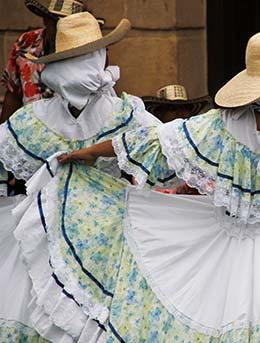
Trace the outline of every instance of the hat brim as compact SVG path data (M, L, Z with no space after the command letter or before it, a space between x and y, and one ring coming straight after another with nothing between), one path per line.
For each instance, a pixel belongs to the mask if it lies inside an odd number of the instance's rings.
M145 96L141 98L144 102L144 103L148 110L151 108L151 109L160 108L167 108L172 109L176 108L180 106L185 106L189 108L190 108L189 116L190 115L191 116L196 115L200 113L205 109L205 111L208 111L212 106L212 100L210 96L206 96L189 100L170 100L157 97L149 96Z
M116 43L123 39L129 31L131 27L130 21L126 19L122 19L119 24L115 29L105 36L93 42L88 43L79 47L73 48L62 52L54 53L38 58L30 54L25 54L26 58L31 61L38 64L45 64L67 59L87 54L106 47Z
M260 98L260 76L252 76L248 75L247 70L244 70L238 74L233 78L218 91L215 97L216 104L222 107L230 108L244 106L250 104L254 102Z
M193 99L185 100L171 100L157 97L153 96L143 96L142 98L144 102L147 102L155 104L167 105L167 104L172 106L177 105L175 106L184 105L189 105L200 104L204 106L212 103L212 100L210 96L206 96Z
M25 4L28 9L33 13L36 15L41 17L48 16L54 19L57 19L58 17L59 16L48 11L48 9L41 4L36 0L25 0Z

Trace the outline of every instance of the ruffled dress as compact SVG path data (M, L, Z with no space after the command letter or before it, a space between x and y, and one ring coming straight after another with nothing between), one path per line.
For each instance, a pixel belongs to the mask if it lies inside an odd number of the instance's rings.
M260 293L259 256L260 155L253 111L238 119L226 115L219 110L214 110L209 113L186 120L178 120L157 127L143 128L119 134L113 141L120 167L135 176L141 188L137 189L97 169L74 163L62 167L57 164L56 154L49 158L27 183L29 196L17 206L14 212L17 224L14 234L20 246L26 272L30 277L32 299L25 299L26 310L31 326L44 339L54 342L65 342L190 343L243 343L260 341ZM140 189L146 184L159 184L177 179L181 178L205 194L200 196L168 195ZM249 133L248 145L238 139L242 118L248 125L242 125L244 133Z
M31 210L25 216L28 220L28 242L23 244L13 237L22 213L18 214L16 223L12 215L12 210L19 202L26 209L31 203L33 197L14 197L10 198L4 197L0 198L1 228L0 243L2 247L1 251L0 314L0 342L15 342L25 343L40 342L101 342L104 330L102 324L107 316L107 312L101 307L92 305L91 301L85 301L89 296L77 278L66 290L63 278L59 279L54 271L49 253L49 249L53 251L53 246L45 234L45 224L41 196L38 195L37 205L38 209L36 213ZM161 122L144 110L142 100L124 93L121 98L113 97L113 113L108 113L107 117L102 116L75 119L59 107L62 103L56 98L35 102L20 109L4 124L0 128L0 160L4 166L2 175L4 179L7 170L12 171L16 178L27 180L38 172L42 175L38 187L45 185L49 177L53 178L55 173L48 158L58 151L69 151L85 147L111 138L116 134L131 128L136 128L142 125L157 125ZM103 170L116 176L120 176L120 171L115 158L111 159L99 159L96 164L96 177L98 181ZM44 122L50 109L55 109L56 120L60 120L63 125L48 125ZM76 294L83 294L83 299L75 298L72 284L78 281ZM41 231L37 233L37 228L34 224L34 217L40 219ZM56 210L55 203L51 202L49 208L54 214ZM92 188L93 197L96 192ZM63 265L59 264L59 268L63 269Z

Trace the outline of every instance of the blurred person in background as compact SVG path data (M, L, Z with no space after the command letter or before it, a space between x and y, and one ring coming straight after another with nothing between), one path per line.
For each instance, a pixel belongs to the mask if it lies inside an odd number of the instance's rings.
M40 81L40 76L44 66L35 64L27 60L24 56L25 53L29 53L36 57L40 57L55 50L55 43L56 27L59 17L64 17L76 13L84 11L86 5L80 0L64 0L60 1L42 0L25 0L25 4L28 9L35 14L43 18L44 27L23 33L16 41L13 46L5 69L2 76L2 83L6 88L6 93L4 99L2 113L0 120L1 124L6 120L18 109L24 105L33 101L52 96L52 92Z

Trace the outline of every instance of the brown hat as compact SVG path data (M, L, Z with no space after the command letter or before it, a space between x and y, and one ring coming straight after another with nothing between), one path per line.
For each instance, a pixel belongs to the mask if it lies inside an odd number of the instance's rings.
M254 102L260 98L260 33L258 33L249 39L246 51L246 69L239 73L220 89L216 95L215 102L220 106L229 108L234 107L238 107L250 104Z
M169 85L162 88L157 91L157 97L153 96L146 96L142 97L147 109L160 106L170 107L172 108L178 106L188 106L191 108L190 113L191 116L202 112L203 111L207 111L212 105L212 100L210 96L205 96L193 99L189 99L186 90L183 86L179 85Z
M131 25L127 19L123 19L114 30L105 36L103 36L97 19L88 12L83 12L68 16L64 18L60 18L57 24L57 29L55 47L56 52L39 58L37 58L29 53L24 56L33 62L45 64L83 55L106 47L119 41L127 34L130 29Z
M84 4L82 0L25 0L25 4L29 10L33 12L35 14L41 16L47 15L57 17L63 17L76 13L83 12L84 10Z

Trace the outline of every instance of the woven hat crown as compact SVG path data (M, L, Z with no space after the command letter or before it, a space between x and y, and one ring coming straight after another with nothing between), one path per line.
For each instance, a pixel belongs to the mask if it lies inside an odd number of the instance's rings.
M28 8L30 10L37 15L43 16L44 15L50 15L52 14L57 16L62 17L70 15L81 12L83 12L85 7L83 1L81 0L25 0L25 4Z
M95 41L103 37L102 35L99 23L94 16L93 16L88 12L82 12L63 18L59 20L57 25L56 44L56 52L60 52L64 51L84 45Z
M157 96L160 98L162 98L173 101L179 101L177 100L187 101L188 99L187 93L185 87L181 85L168 85L162 88L157 91Z
M260 33L258 33L251 37L250 39L247 46L246 53L246 66L248 75L253 76L260 76Z

